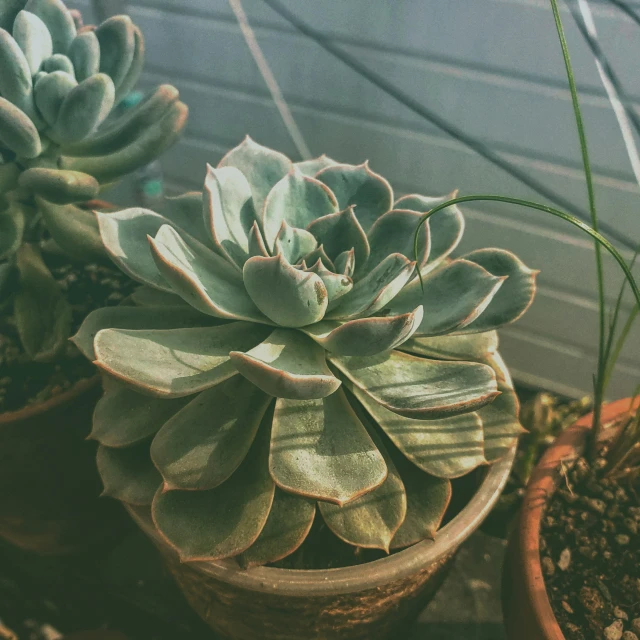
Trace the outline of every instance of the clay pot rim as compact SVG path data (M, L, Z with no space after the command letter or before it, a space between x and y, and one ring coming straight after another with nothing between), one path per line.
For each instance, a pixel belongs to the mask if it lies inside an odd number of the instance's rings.
M234 560L188 562L189 566L204 574L238 587L260 592L297 596L329 596L375 588L413 575L426 567L446 557L477 529L495 504L509 476L516 450L514 446L508 454L491 465L478 489L467 505L444 527L439 531L435 541L426 540L393 555L358 566L320 570L296 570L268 567L256 567L242 570ZM141 509L124 504L129 513L145 533L166 553L178 560L177 553L161 537L155 529L147 511L144 515Z
M97 373L90 377L82 379L73 384L69 389L43 402L27 406L17 410L0 413L0 426L23 421L45 413L73 400L87 391L94 388L100 384L100 377Z
M566 640L556 619L548 596L541 566L539 544L541 519L548 503L563 479L562 475L559 471L562 462L570 466L583 452L586 446L586 439L591 427L592 414L588 414L580 419L571 427L566 430L545 453L532 472L523 501L517 533L520 551L519 556L523 580L523 587L539 628L543 633L544 640ZM602 424L610 423L629 409L631 398L625 398L603 406Z

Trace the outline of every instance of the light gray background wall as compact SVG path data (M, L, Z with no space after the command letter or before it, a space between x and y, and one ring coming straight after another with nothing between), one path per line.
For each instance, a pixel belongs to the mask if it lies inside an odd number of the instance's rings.
M341 44L345 49L466 131L482 139L515 164L586 210L586 195L571 104L548 0L283 0L290 9ZM260 0L244 0L244 8L311 150L351 163L369 159L373 168L390 179L397 191L440 195L459 187L462 194L497 193L543 200L522 185L429 125L291 28ZM162 159L171 191L201 188L206 162L215 164L227 148L239 142L247 132L262 143L297 156L241 35L226 0L131 0L126 9L145 34L148 53L143 87L168 81L178 87L190 110L190 121L184 139ZM594 364L597 320L593 250L590 241L564 223L540 213L502 205L475 205L466 208L467 228L463 250L492 245L513 250L529 265L541 269L538 298L524 319L501 332L502 351L518 379L572 395L589 392ZM633 180L617 125L601 86L591 55L565 10L564 19L578 81L591 150L600 216L640 241L640 190ZM591 1L603 45L629 94L640 101L640 29L603 0ZM629 339L612 383L611 396L630 394L640 380L640 329ZM615 296L622 277L613 260L605 258L609 297ZM91 0L72 1L91 20Z

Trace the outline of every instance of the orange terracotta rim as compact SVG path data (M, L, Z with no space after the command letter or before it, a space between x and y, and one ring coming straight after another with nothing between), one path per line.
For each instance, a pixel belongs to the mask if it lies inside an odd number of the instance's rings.
M515 560L519 565L520 576L523 582L523 589L538 629L542 634L539 638L546 640L566 640L557 622L547 592L540 560L540 525L546 506L563 480L562 467L569 468L582 454L585 448L587 435L591 427L592 414L588 414L579 420L562 434L543 456L533 472L524 497L519 525L517 532L519 557ZM610 423L630 409L631 400L627 398L603 406L602 419L603 424Z
M100 376L96 374L89 378L82 379L73 384L69 389L49 399L44 402L32 405L13 411L0 413L0 426L7 424L23 421L45 413L69 402L88 391L93 389L100 384Z

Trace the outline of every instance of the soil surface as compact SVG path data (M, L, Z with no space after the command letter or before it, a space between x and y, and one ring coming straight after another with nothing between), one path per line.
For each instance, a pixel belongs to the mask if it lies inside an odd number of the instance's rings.
M10 314L3 311L0 315L0 412L19 410L23 407L42 402L68 389L79 380L95 375L95 368L70 341L64 353L53 362L42 363L31 361L22 348L13 319ZM73 311L73 334L77 330L88 313L97 308L116 305L132 292L136 284L115 267L92 264L82 265L65 264L51 267L51 272L61 288L66 292Z
M550 599L556 617L567 640L638 640L640 636L640 495L640 481L637 475L616 481L604 476L605 461L601 458L590 464L582 457L566 475L565 485L558 490L549 505L542 522L540 546L542 566Z

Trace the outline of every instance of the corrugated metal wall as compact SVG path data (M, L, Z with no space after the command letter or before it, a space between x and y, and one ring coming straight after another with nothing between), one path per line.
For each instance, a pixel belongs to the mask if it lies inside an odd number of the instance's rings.
M431 108L491 146L517 166L586 210L586 194L569 92L548 0L285 0L290 9L341 44L349 52ZM390 179L397 191L440 195L459 187L462 193L497 193L543 200L527 188L435 129L291 28L260 0L244 0L244 8L312 152L355 163L368 158L373 168ZM207 162L215 164L226 149L248 133L258 141L295 156L295 151L243 40L226 0L133 0L127 10L146 35L147 61L143 85L171 82L177 86L192 112L184 139L162 159L171 190L200 188ZM543 214L502 205L475 205L466 209L468 223L463 251L486 245L512 249L531 266L542 269L538 298L527 315L516 325L502 330L502 350L515 375L524 381L574 395L590 391L596 341L595 276L592 243L564 223ZM617 125L598 78L592 57L566 11L565 23L582 97L601 218L640 241L640 192L632 177ZM629 94L640 100L640 28L602 0L592 3L602 44ZM612 385L611 396L630 393L640 379L640 331L629 339ZM607 282L610 298L616 296L621 276L613 260L606 259ZM71 2L91 16L90 0Z

